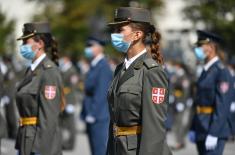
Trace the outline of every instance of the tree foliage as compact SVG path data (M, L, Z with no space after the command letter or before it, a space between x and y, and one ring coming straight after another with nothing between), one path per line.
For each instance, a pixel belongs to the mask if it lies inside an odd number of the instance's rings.
M7 21L6 17L4 13L0 11L0 37L1 35L0 40L0 55L2 55L6 53L9 53L13 51L12 47L14 47L14 43L13 45L11 44L12 45L8 44L14 42L12 41L14 37L13 35L15 22L13 20Z
M72 55L77 55L82 53L84 47L85 41L89 35L94 35L99 36L107 40L106 26L107 22L111 22L113 17L115 8L122 6L127 6L131 3L134 5L140 5L143 7L150 8L154 7L161 6L162 2L161 0L139 0L138 3L128 0L67 0L55 0L45 1L38 0L38 3L45 5L45 9L42 13L35 15L34 20L49 20L52 27L53 33L59 42L60 48L62 52ZM108 47L108 51L112 51L112 48Z
M192 0L189 2L187 1L189 5L188 6L185 10L187 17L195 23L195 25L200 22L204 23L206 27L206 29L210 31L218 34L221 35L224 40L226 48L230 53L231 54L235 54L235 45L234 47L235 40L235 36L234 38L235 32L235 26L234 28L235 22L235 1L233 0Z

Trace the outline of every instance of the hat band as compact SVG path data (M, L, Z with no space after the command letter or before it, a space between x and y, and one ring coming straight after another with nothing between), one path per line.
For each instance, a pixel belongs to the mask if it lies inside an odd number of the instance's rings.
M24 36L22 36L16 40L20 40L25 39L31 37L35 35L35 33L32 33Z
M206 40L202 40L198 41L198 44L205 44L210 42L210 39L208 38L204 39Z

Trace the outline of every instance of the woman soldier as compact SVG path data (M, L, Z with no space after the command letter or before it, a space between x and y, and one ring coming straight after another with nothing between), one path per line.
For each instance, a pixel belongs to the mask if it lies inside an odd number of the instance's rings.
M114 79L109 89L108 95L108 99L110 107L111 120L108 147L108 155L170 155L171 153L166 142L166 132L164 124L166 117L169 90L168 92L168 80L164 70L162 67L163 63L163 59L159 49L160 34L156 31L154 26L150 24L150 13L147 9L128 7L122 7L117 9L115 14L114 23L110 23L109 26L113 29L114 33L111 34L112 44L117 50L126 54L125 61L116 67ZM150 47L148 51L145 43L148 36L151 38Z
M197 90L194 103L195 107L195 115L192 122L192 131L190 132L190 136L191 140L196 142L197 149L199 155L222 155L224 148L226 140L230 134L229 125L229 116L230 112L229 110L231 98L231 88L229 84L230 77L228 69L225 67L220 58L220 47L222 40L220 37L215 34L204 31L198 30L197 33L198 35L197 46L194 50L196 56L198 60L204 62L203 70L197 82Z
M60 72L57 67L58 63L57 49L56 44L52 37L49 25L48 23L25 23L23 30L23 36L22 36L16 40L23 40L23 43L20 47L20 54L26 59L32 61L31 66L27 69L25 77L18 85L16 95L16 101L20 116L20 126L18 132L16 143L16 149L19 150L19 155L58 155L62 154L61 147L61 140L58 122L59 115L64 106L64 100L62 88L62 82ZM50 50L51 60L48 56Z

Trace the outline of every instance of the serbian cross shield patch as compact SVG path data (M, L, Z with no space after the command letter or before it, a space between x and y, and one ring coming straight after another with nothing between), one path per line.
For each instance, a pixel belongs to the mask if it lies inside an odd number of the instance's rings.
M221 82L220 85L220 90L222 93L226 93L229 89L229 83L227 82Z
M153 87L152 90L152 99L153 103L158 104L160 104L164 101L165 97L165 88L159 88Z
M55 98L56 94L56 86L47 86L49 85L45 86L44 95L45 93L45 98L49 100L51 100Z

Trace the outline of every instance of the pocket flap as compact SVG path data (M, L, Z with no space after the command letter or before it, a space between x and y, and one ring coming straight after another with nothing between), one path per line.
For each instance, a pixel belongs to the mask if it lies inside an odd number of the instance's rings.
M138 142L137 141L137 135L130 135L128 136L127 137L127 149L130 150L136 149L137 147Z
M120 86L119 93L127 93L136 94L137 95L141 93L141 87L137 86L122 86L121 88Z

